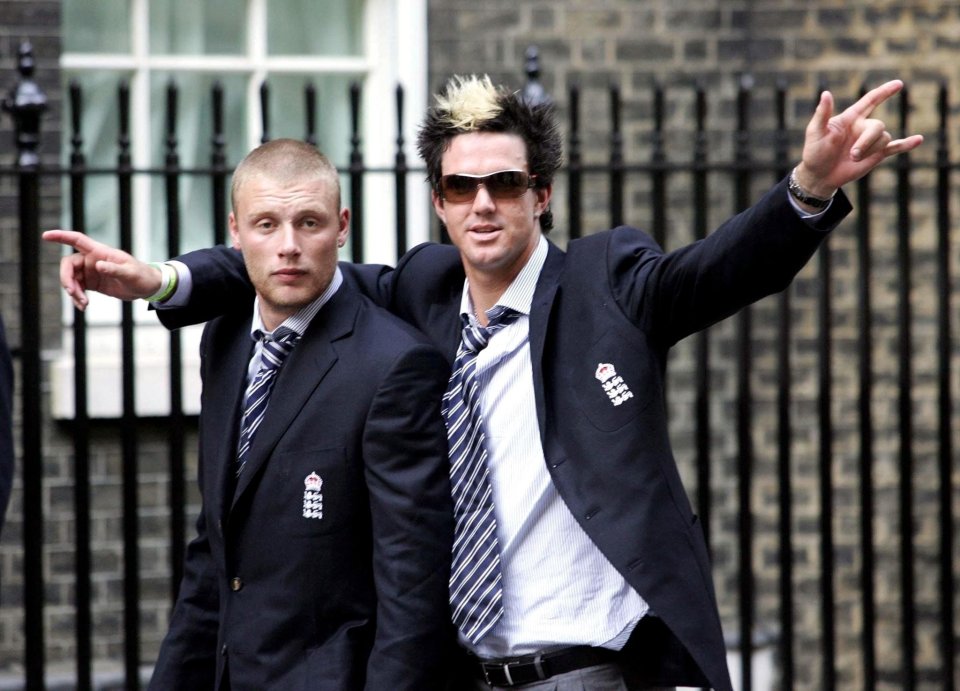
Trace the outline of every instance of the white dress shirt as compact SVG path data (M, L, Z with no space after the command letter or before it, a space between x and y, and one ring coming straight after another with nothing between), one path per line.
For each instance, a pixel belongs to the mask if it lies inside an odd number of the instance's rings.
M474 647L461 638L461 643L483 658L495 658L535 653L579 644L620 649L649 607L586 535L555 489L546 466L536 414L529 336L529 316L535 286L547 255L548 243L542 235L533 256L497 303L522 313L516 321L493 334L487 347L478 354L476 367L487 443L488 459L502 561L504 615L494 628ZM466 281L460 311L476 322Z
M323 293L296 313L283 321L277 328L283 326L295 332L298 336L302 336L313 319L319 311L333 296L338 290L343 282L342 271L337 267L330 283ZM259 304L259 297L256 297L254 303L250 334L255 343L254 351L248 364L247 381L248 386L260 368L263 346L263 336L274 333L265 329L260 315Z

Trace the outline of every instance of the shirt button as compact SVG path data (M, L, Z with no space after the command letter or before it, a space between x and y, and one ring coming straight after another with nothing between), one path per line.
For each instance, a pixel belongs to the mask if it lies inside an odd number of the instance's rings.
M235 592L241 590L243 586L242 580L238 577L233 577L230 582L230 586L231 590Z

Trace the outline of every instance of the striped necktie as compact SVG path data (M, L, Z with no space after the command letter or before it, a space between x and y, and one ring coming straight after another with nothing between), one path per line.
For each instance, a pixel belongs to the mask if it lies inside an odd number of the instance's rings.
M472 325L465 316L462 339L443 401L442 410L448 433L451 481L455 515L455 530L450 587L450 596L453 621L467 640L476 643L494 626L503 614L500 556L487 459L476 372L476 354L486 346L492 334L516 320L520 314L514 310L498 305L489 312L489 326Z
M300 338L299 334L286 327L278 327L271 336L264 336L262 341L261 362L259 369L249 384L245 393L241 419L236 472L238 477L242 471L255 435L265 414L274 382L281 366Z

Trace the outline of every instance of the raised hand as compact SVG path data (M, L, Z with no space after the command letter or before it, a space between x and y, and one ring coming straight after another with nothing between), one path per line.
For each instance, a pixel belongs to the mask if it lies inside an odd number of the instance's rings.
M902 80L892 80L870 91L841 113L834 115L834 99L829 91L823 92L815 112L806 129L802 160L796 170L796 179L803 189L815 197L828 198L842 185L864 176L889 156L907 152L919 146L923 140L922 135L914 135L901 139L893 139L883 121L871 117L875 109L903 88Z
M43 240L73 247L77 251L62 258L60 266L60 283L78 309L84 310L88 303L86 290L92 290L123 300L130 300L147 297L154 294L161 287L162 275L158 268L138 260L130 254L94 240L80 232L65 230L52 230L42 233Z

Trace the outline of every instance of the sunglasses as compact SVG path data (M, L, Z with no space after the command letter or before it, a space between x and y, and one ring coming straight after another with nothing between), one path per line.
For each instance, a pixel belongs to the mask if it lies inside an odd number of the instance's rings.
M469 203L475 199L479 187L481 183L490 196L496 199L518 198L535 185L536 176L528 174L519 170L504 170L480 176L465 174L451 174L442 176L438 187L440 198L444 201L452 203Z

